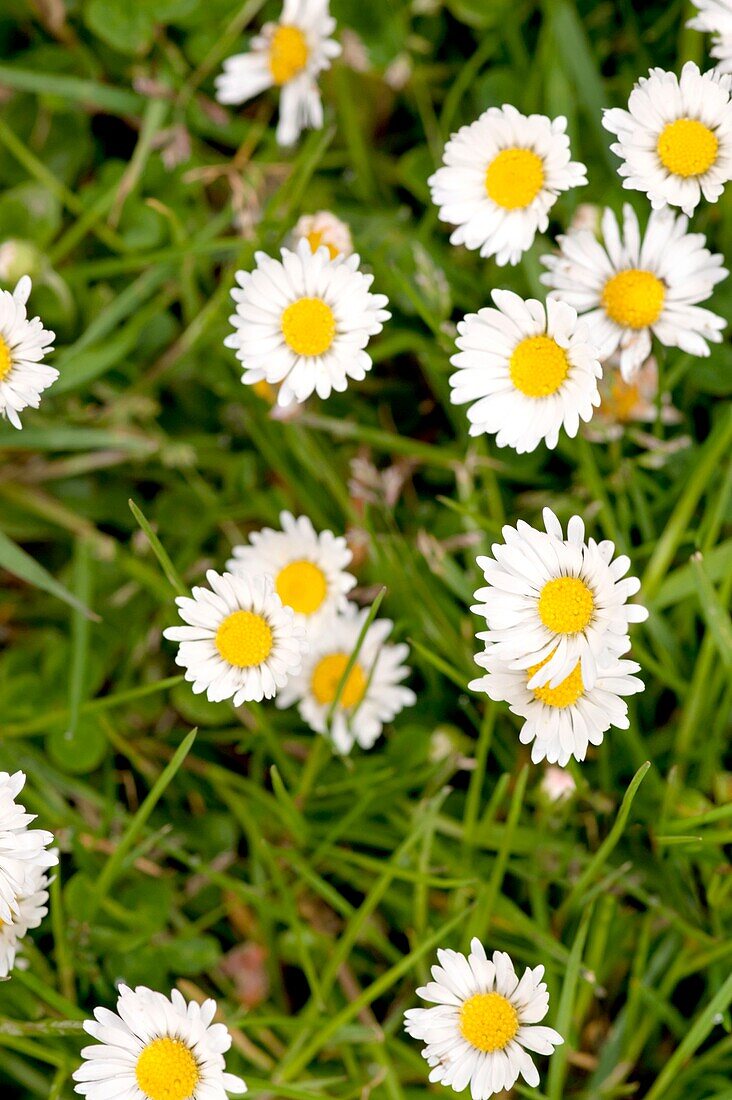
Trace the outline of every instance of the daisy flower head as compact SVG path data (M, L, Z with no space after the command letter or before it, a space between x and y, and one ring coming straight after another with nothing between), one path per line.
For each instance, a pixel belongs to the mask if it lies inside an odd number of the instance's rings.
M687 232L688 219L667 209L652 211L645 232L641 232L636 214L629 204L624 204L622 227L610 208L602 216L602 243L588 230L575 230L558 237L559 253L541 257L547 272L540 278L551 289L550 296L571 304L587 324L602 361L618 351L622 378L630 380L650 354L653 334L664 346L677 347L695 356L709 356L709 342L721 342L725 319L698 305L710 296L715 285L728 275L722 256L708 251L704 234Z
M277 142L283 146L293 145L305 128L320 129L323 124L323 110L317 78L341 52L341 46L331 37L337 24L329 12L329 0L285 0L279 21L267 23L251 41L249 52L232 56L225 61L223 71L215 80L218 101L227 105L244 103L272 86L280 88L279 119L276 134Z
M252 385L263 380L273 384L281 383L277 399L280 406L304 401L314 392L324 400L334 391L345 392L349 379L362 381L373 364L365 349L371 337L379 333L388 317L386 295L369 293L373 278L359 270L360 257L355 254L331 259L327 248L321 245L314 254L307 240L301 240L294 252L283 248L281 261L257 252L254 272L236 272L237 286L231 291L237 310L230 319L235 331L224 340L227 347L234 349L244 368L241 382Z
M178 990L173 990L169 997L141 986L133 989L120 985L116 1013L101 1006L94 1010L94 1020L84 1022L84 1030L98 1042L81 1050L83 1063L73 1074L76 1092L93 1100L225 1100L228 1095L242 1095L248 1089L241 1079L225 1071L225 1054L231 1046L231 1037L225 1025L213 1022L217 1003L210 999L201 1004L187 1003Z
M176 603L185 626L167 628L163 633L166 638L180 643L175 663L186 669L185 679L192 683L194 694L206 693L211 702L233 699L233 705L273 697L300 668L303 653L307 648L304 625L290 607L285 607L275 590L270 576L251 574L245 575L221 574L209 569L206 575L209 587L193 587L192 597L177 597Z
M429 1079L461 1092L469 1086L472 1100L487 1100L496 1093L512 1088L520 1076L532 1088L539 1084L539 1073L528 1051L549 1056L564 1040L553 1028L539 1025L548 1012L549 998L546 984L542 980L545 967L527 968L519 980L510 955L496 950L490 960L480 940L473 938L469 956L447 949L437 951L439 965L431 968L433 980L416 992L434 1007L408 1010L405 1014L405 1029L409 1035L426 1043L422 1055L431 1067Z
M53 350L54 333L44 329L38 317L28 319L26 305L32 288L31 279L26 275L20 279L12 292L5 290L0 291L0 415L5 416L15 428L21 429L22 425L18 414L25 408L39 408L40 396L58 377L58 371L42 362L45 355Z
M299 675L291 678L277 700L277 705L283 707L298 703L300 716L314 732L329 736L337 753L348 754L356 742L361 748L370 749L381 734L384 723L392 721L404 707L413 705L416 700L414 692L403 684L411 670L404 664L409 652L407 645L386 643L394 624L390 620L376 619L369 625L355 661L347 675L329 725L329 717L340 684L356 647L369 610L358 611L350 602L345 611L329 619L315 637Z
M16 906L11 922L0 921L0 978L6 978L10 973L16 964L16 956L22 949L22 942L28 931L37 928L47 914L48 891L49 879L45 867L31 862L27 867L23 888L15 898ZM17 964L22 967L22 961Z
M227 563L227 569L234 574L268 574L273 578L275 590L285 607L290 607L312 629L335 611L343 611L347 603L346 595L356 583L356 579L345 570L353 558L344 537L334 535L330 530L317 533L307 516L294 517L288 510L280 514L281 531L268 528L249 534L249 545L238 545L232 549L233 556Z
M54 838L50 832L29 827L35 819L35 815L27 813L24 806L15 801L26 783L26 775L21 771L11 774L0 771L0 923L9 924L22 917L20 900L26 893L29 874L34 874L34 867L43 870L58 863L58 853L48 849Z
M313 254L322 246L327 247L331 260L340 255L349 256L353 251L353 244L349 226L334 214L328 211L320 211L313 214L305 214L300 217L292 232L292 243L295 248L300 240L307 240Z
M717 71L728 73L732 72L732 0L692 0L699 13L686 23L689 28L698 30L712 35L712 42L711 55L717 59Z
M439 208L439 219L457 226L450 238L451 243L479 251L482 257L494 256L498 265L517 264L522 254L530 248L537 232L544 232L548 228L549 213L560 193L587 182L585 165L572 161L564 116L553 119L540 115L525 116L510 105L488 108L476 121L451 136L445 148L442 166L428 180L433 201Z
M579 324L575 309L562 302L549 301L546 306L534 299L524 300L512 292L497 289L491 293L495 308L484 308L458 323L457 353L450 360L458 369L450 378L452 404L472 403L467 413L471 435L495 434L498 446L511 446L519 453L534 451L542 439L550 449L556 447L562 427L570 437L576 436L580 421L589 421L600 402L598 383L602 370L585 324Z
M476 655L475 662L486 670L486 675L475 679L469 685L472 690L484 692L494 701L507 702L512 712L526 720L519 736L521 744L532 744L532 761L537 764L543 760L565 767L573 756L578 761L584 761L589 744L597 746L602 743L604 734L611 726L622 729L629 728L628 710L624 697L644 691L644 683L633 674L640 672L640 665L608 653L598 665L596 679L591 689L585 686L579 661L568 676L555 687L546 684L532 688L528 686L539 666L516 669L496 655L491 645L485 651ZM627 652L631 641L626 638L620 647L620 652Z
M648 76L639 79L630 95L627 109L614 108L603 111L603 126L618 138L610 148L622 161L619 171L625 188L645 192L655 210L670 205L679 207L690 216L702 197L716 203L732 173L732 106L730 100L731 77L713 71L702 74L694 62L686 62L679 77L659 68L651 69Z
M547 684L556 689L579 665L584 687L593 688L604 654L624 652L629 623L644 621L649 614L644 607L626 602L641 588L636 577L625 577L631 560L623 555L613 559L615 548L611 541L585 541L584 522L576 514L568 522L566 539L561 524L550 508L543 509L545 531L537 530L524 521L503 528L505 543L492 545L493 558L478 556L477 563L483 571L488 586L476 590L474 612L486 618L489 629L476 637L491 644L496 656L516 669L533 671L527 685L531 689Z

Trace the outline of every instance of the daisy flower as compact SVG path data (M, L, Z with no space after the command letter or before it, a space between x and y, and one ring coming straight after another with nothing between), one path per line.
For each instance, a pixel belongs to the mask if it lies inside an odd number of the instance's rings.
M575 230L558 237L559 253L541 257L547 271L540 279L552 289L550 295L572 305L586 322L602 360L619 351L621 373L629 381L650 354L653 334L664 346L677 347L695 356L709 356L709 342L720 343L724 319L697 304L709 298L715 285L728 275L722 256L708 251L704 234L687 232L688 219L667 209L651 212L645 233L641 234L638 218L630 205L624 204L622 231L612 210L605 209L602 219L602 244L589 230Z
M651 355L638 369L631 380L627 381L622 377L616 355L607 362L600 386L601 403L587 436L593 441L602 442L621 438L629 425L654 423L659 418L663 424L679 424L683 419L681 413L672 405L669 393L662 394L659 401L659 381L657 360Z
M175 663L186 669L185 679L192 683L194 694L206 693L209 701L221 701L232 698L234 706L273 697L285 684L289 676L299 671L303 652L307 649L304 627L291 608L283 606L270 577L259 575L238 576L209 570L206 575L210 588L193 587L192 597L177 597L176 602L185 626L167 628L163 633L166 638L180 643Z
M15 428L21 429L22 425L18 414L25 408L39 408L40 396L58 377L58 371L42 362L44 356L53 349L54 333L44 329L38 316L28 320L26 306L32 287L31 279L26 275L19 280L13 292L0 290L0 415L5 416Z
M349 226L335 215L327 211L321 211L314 214L306 214L301 216L294 228L292 234L293 247L297 247L300 240L307 240L313 254L322 246L327 247L331 259L335 259L339 255L349 256L353 251L353 244Z
M679 207L690 216L702 197L716 203L732 173L732 108L730 104L731 77L714 72L701 73L696 63L686 62L680 77L659 68L651 69L648 77L640 78L630 95L627 109L605 109L602 124L619 139L610 147L623 162L619 169L624 188L645 192L655 210L670 205Z
M546 306L534 298L525 301L512 292L497 289L491 293L496 308L484 308L458 323L457 352L450 360L458 369L450 378L452 404L473 402L467 412L471 435L495 434L498 446L510 446L520 453L533 451L542 440L554 449L562 427L570 437L576 436L580 421L589 421L600 402L598 383L602 371L594 346L588 342L588 326L578 323L576 310L562 302L549 301Z
M712 34L712 42L711 55L717 59L717 71L727 73L732 72L732 0L692 0L698 10L698 14L687 23L687 27Z
M116 1013L102 1007L94 1009L95 1020L84 1022L85 1031L98 1043L81 1049L83 1063L73 1074L76 1092L93 1100L225 1100L228 1094L240 1095L247 1091L245 1082L226 1071L224 1055L231 1047L231 1037L225 1025L213 1022L217 1003L210 999L201 1004L187 1003L178 990L173 990L169 997L142 986L133 989L120 985Z
M227 105L243 103L273 86L280 88L279 119L276 136L279 145L292 145L306 128L320 129L323 124L323 110L317 79L321 72L330 68L331 60L340 54L341 46L330 37L337 24L329 13L329 0L285 0L279 22L266 23L260 34L252 39L249 52L232 56L225 61L223 71L215 80L218 101Z
M272 384L281 383L277 403L282 406L304 401L315 391L321 399L346 390L349 378L361 381L373 364L365 349L371 337L379 333L390 314L384 307L389 303L385 295L368 292L374 277L359 271L359 255L339 256L332 260L325 245L313 253L307 240L300 241L295 252L283 248L281 261L256 252L256 268L252 273L237 272L238 287L231 290L237 311L230 319L235 331L225 340L226 346L234 349L244 368L242 383L251 384L264 380Z
M309 518L302 516L296 517L284 510L280 515L281 531L265 528L249 535L249 545L235 546L226 567L234 574L267 574L273 578L275 591L285 606L292 609L311 630L322 622L324 617L336 611L344 611L347 601L346 596L357 580L345 570L353 558L344 537L335 535L330 531L316 532Z
M335 699L338 687L357 643L369 609L358 610L350 603L345 611L329 620L315 638L299 675L292 677L278 697L276 704L282 708L298 702L301 718L317 733L329 735L337 752L347 754L357 742L364 749L371 748L382 732L383 724L392 720L404 707L413 705L416 699L412 690L402 684L411 671L404 663L409 653L407 644L386 644L394 623L385 619L377 619L369 626L356 660L347 677L328 730L328 716Z
M549 1002L547 987L543 981L544 967L527 968L520 980L508 953L495 951L490 961L480 940L473 938L469 956L447 949L437 951L439 965L431 968L433 981L417 990L418 995L435 1007L408 1010L405 1014L407 1034L426 1043L422 1053L431 1068L429 1079L461 1092L470 1086L472 1100L487 1100L496 1093L512 1088L520 1076L532 1087L539 1085L539 1074L528 1052L549 1055L564 1041L551 1027L537 1026L547 1013Z
M10 922L0 921L0 978L5 978L9 975L16 963L16 956L22 948L22 941L29 930L37 928L47 913L48 891L49 880L45 867L37 864L29 864L22 890L15 898L16 908Z
M539 666L532 666L527 669L512 668L489 648L475 656L475 662L485 669L487 674L472 681L469 686L472 690L484 692L494 701L508 702L511 711L526 720L519 736L522 744L532 744L532 762L537 763L543 760L565 767L572 756L580 762L585 759L589 744L601 745L604 733L612 726L622 729L629 728L628 709L623 697L644 691L644 683L633 674L640 671L640 666L634 662L609 655L598 667L593 688L585 687L579 661L572 672L555 687L545 684L532 689L528 686ZM620 651L624 654L630 647L630 640L626 638Z
M532 689L548 684L555 689L580 665L583 684L593 688L604 654L623 652L629 623L645 621L649 613L642 606L627 603L628 598L638 592L641 583L634 576L623 579L631 564L625 555L613 559L614 545L611 541L584 541L584 523L577 514L569 520L566 540L560 522L549 508L543 510L545 533L520 520L516 527L503 527L505 543L492 545L493 558L477 557L477 563L482 569L488 586L477 590L474 597L481 602L471 609L486 618L489 629L476 637L494 645L495 655L517 669L533 671L527 685Z
M587 182L585 165L570 161L570 149L564 116L553 119L540 115L525 116L509 105L489 108L474 122L451 136L445 148L442 166L428 179L433 201L439 208L439 219L457 226L450 238L451 243L479 250L482 257L495 256L498 265L516 264L523 253L531 247L536 233L547 230L550 211L560 193Z
M20 900L24 895L29 874L35 874L34 868L45 869L58 863L58 853L47 850L54 836L48 831L28 828L35 819L35 815L26 813L25 807L15 801L26 783L26 777L23 772L12 773L0 772L0 924L10 924L22 915Z

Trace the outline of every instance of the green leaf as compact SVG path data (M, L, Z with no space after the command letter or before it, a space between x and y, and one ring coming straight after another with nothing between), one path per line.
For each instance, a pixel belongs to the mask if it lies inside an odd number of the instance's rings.
M67 603L89 619L99 622L99 618L95 613L85 606L50 574L46 569L0 530L0 566L27 583L44 591Z

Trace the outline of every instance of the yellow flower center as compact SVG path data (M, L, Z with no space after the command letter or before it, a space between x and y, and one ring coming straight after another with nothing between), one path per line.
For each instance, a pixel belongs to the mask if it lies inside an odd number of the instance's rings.
M601 407L601 411L616 421L625 423L631 419L636 408L640 404L641 398L639 387L636 383L626 383L620 375L616 374L612 380L610 389L603 399Z
M625 328L640 329L653 325L658 319L663 309L666 290L664 283L650 271L638 269L629 269L612 276L605 285L602 296L602 304L608 316L617 324Z
M573 671L555 688L545 685L532 689L535 698L552 707L563 709L574 704L584 694L584 686L581 674L581 667L579 661ZM534 674L551 659L551 655L543 661L527 669L527 684Z
M218 627L215 639L215 645L221 657L230 664L240 668L248 668L256 666L264 662L272 650L273 638L271 627L262 616L249 611L239 610L227 616Z
M281 327L287 344L296 354L304 356L319 356L328 350L333 342L336 330L334 312L322 299L315 297L303 297L290 304L283 312L281 318Z
M526 338L517 345L512 354L509 363L509 373L514 386L524 395L534 398L545 397L555 393L561 386L565 379L569 370L569 362L565 351L550 337L542 335Z
M322 658L315 667L312 677L311 688L316 701L322 705L329 705L334 701L339 684L351 655L344 653L333 653ZM345 682L339 702L340 707L348 709L360 703L366 690L366 677L360 665L357 661L353 666Z
M553 633L564 634L572 634L584 630L591 620L594 609L594 598L591 590L581 579L574 577L561 577L550 580L543 586L538 603L538 613L543 624Z
M517 1011L508 999L496 992L475 994L466 1000L460 1009L459 1026L461 1034L465 1040L478 1050L484 1052L493 1052L505 1048L518 1032L520 1026Z
M304 69L308 59L309 51L305 35L301 29L292 25L283 24L277 27L271 39L269 58L269 66L275 84L279 86L286 84Z
M0 381L2 381L10 372L12 368L12 360L10 350L4 339L0 336Z
M667 124L657 139L657 152L664 167L673 174L685 178L704 174L713 166L717 159L719 143L715 132L698 120L683 118Z
M253 385L252 389L256 393L258 397L272 405L276 399L276 390L270 383L263 379Z
M321 568L306 560L297 560L286 565L277 575L275 587L282 603L290 607L299 614L308 615L318 610L327 595L327 583Z
M144 1096L150 1100L192 1100L195 1089L200 1079L200 1074L197 1062L191 1050L180 1040L164 1037L153 1040L145 1047L138 1058L135 1071L137 1083Z
M544 183L544 170L542 158L530 149L511 147L499 152L489 165L486 172L485 183L486 192L491 200L504 209L511 210L527 207L538 195Z
M331 259L335 259L339 255L339 250L329 242L323 240L323 231L318 230L314 230L305 236L314 254L321 245L325 245L328 249Z

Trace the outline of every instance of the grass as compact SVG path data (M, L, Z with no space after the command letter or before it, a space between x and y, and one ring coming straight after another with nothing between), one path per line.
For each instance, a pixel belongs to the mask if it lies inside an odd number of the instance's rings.
M0 997L0 1084L4 1098L68 1100L89 1008L112 1001L116 978L216 998L235 1039L229 1067L247 1078L253 1097L411 1100L430 1091L418 1045L404 1036L401 1020L440 945L464 948L473 934L525 965L545 964L552 1000L549 1020L568 1040L542 1072L537 1100L643 1097L652 1100L731 1100L730 808L732 412L732 354L727 343L702 362L672 351L660 358L661 380L682 418L605 443L562 439L556 453L518 457L467 437L465 411L449 406L447 381L455 320L483 305L496 284L533 294L548 240L538 241L518 269L502 270L448 244L425 187L448 133L494 102L568 117L574 155L588 164L590 186L557 202L552 232L565 228L579 200L620 205L622 194L599 109L625 101L634 79L654 63L668 68L705 56L702 36L683 28L689 4L625 2L332 0L350 60L367 50L365 65L337 64L323 82L327 124L288 154L274 146L271 98L225 113L212 102L212 77L246 32L278 5L229 0L44 4L7 0L1 13L0 240L21 239L34 278L33 307L58 334L59 381L20 433L0 424L0 640L1 768L28 772L27 804L57 836L63 853L49 915ZM161 631L176 620L172 599L284 506L310 515L316 525L353 533L361 598L369 603L385 588L381 610L411 644L417 700L370 753L337 760L291 711L206 703L182 682ZM630 702L632 722L572 771L579 789L571 802L548 805L508 710L469 693L476 624L468 609L479 578L474 559L517 517L535 521L546 503L631 554L652 618L633 637L648 689ZM348 221L377 289L390 295L394 317L373 347L375 366L365 382L280 422L240 380L236 362L223 346L233 274L260 248L275 251L302 210L332 209ZM694 216L716 249L732 256L732 196ZM712 308L732 315L732 285L721 284ZM170 168L170 156L190 146L190 157Z

